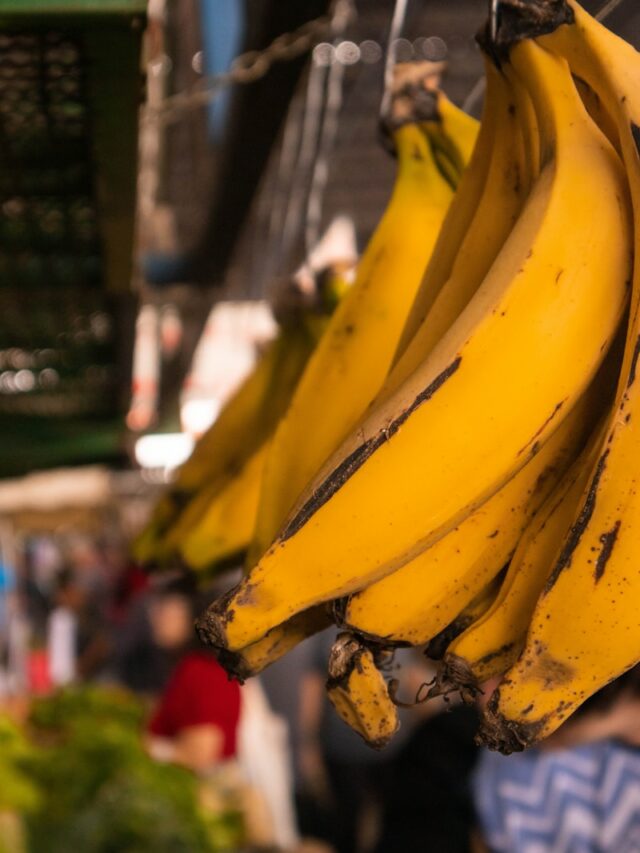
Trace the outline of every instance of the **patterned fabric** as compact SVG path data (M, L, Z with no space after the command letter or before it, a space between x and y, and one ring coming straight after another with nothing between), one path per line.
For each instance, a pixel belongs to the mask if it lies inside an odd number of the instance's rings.
M531 750L508 757L484 751L475 772L473 782L475 804L481 830L488 845L494 853L638 853L640 849L640 750L612 741L604 741L567 750L547 751Z

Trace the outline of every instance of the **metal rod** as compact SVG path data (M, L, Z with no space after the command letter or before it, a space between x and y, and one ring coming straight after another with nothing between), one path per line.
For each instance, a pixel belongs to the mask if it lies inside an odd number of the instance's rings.
M486 87L486 80L484 76L481 76L476 82L465 99L462 105L462 109L466 112L470 113L484 94Z
M408 0L395 0L395 6L390 26L386 56L384 74L384 91L380 111L383 116L388 108L391 95L391 89L393 81L393 74L396 56L395 45L402 32L405 22L408 4Z
M490 37L493 43L497 39L498 19L500 0L490 0Z
M305 242L306 257L309 257L320 236L322 218L324 194L328 180L330 156L338 130L339 118L343 100L343 89L345 70L345 65L335 59L330 68L327 83L325 107L318 146L317 155L313 170L306 211Z
M609 0L600 10L595 16L596 20L600 22L604 20L620 6L625 0Z

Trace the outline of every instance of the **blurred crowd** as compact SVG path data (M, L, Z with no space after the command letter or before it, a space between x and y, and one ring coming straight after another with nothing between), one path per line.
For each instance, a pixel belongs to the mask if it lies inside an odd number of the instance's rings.
M326 665L336 630L314 636L244 686L229 680L210 651L199 644L193 631L193 619L220 589L199 590L191 577L179 573L148 576L128 560L122 544L78 535L59 542L50 535L26 540L20 567L0 566L0 691L7 706L18 697L44 695L58 687L85 682L121 685L146 700L149 719L141 737L154 760L182 765L200 777L211 801L233 802L244 814L255 849L347 853L389 853L524 850L529 816L522 817L523 801L512 794L519 786L541 802L556 777L564 782L591 761L603 779L611 767L631 779L636 814L640 815L640 706L634 672L602 692L544 748L508 758L481 752L474 744L478 710L443 700L411 704L420 687L433 677L432 666L416 650L398 650L390 666L409 707L401 710L401 730L388 748L378 752L369 748L338 718L325 697ZM597 819L590 813L591 829L602 834L613 815L594 794L600 808ZM584 849L608 850L598 845Z

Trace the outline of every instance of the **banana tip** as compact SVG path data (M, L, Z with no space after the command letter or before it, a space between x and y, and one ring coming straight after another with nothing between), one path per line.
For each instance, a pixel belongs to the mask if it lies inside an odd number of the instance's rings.
M506 755L516 752L520 752L538 741L545 726L546 718L529 722L508 719L497 708L499 696L496 691L484 713L476 739L477 744Z
M227 646L223 622L218 613L211 607L195 621L195 630L201 642L205 645L211 646L222 651L226 650Z

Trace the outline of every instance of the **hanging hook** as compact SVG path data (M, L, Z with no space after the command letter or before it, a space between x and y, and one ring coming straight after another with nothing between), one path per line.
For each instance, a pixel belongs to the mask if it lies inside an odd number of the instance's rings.
M407 12L408 0L395 0L395 6L390 26L384 70L384 91L380 109L380 113L383 117L387 111L390 100L394 74L393 75L396 56L395 46L403 30Z
M498 20L500 0L490 0L490 38L492 43L496 42L498 27Z

